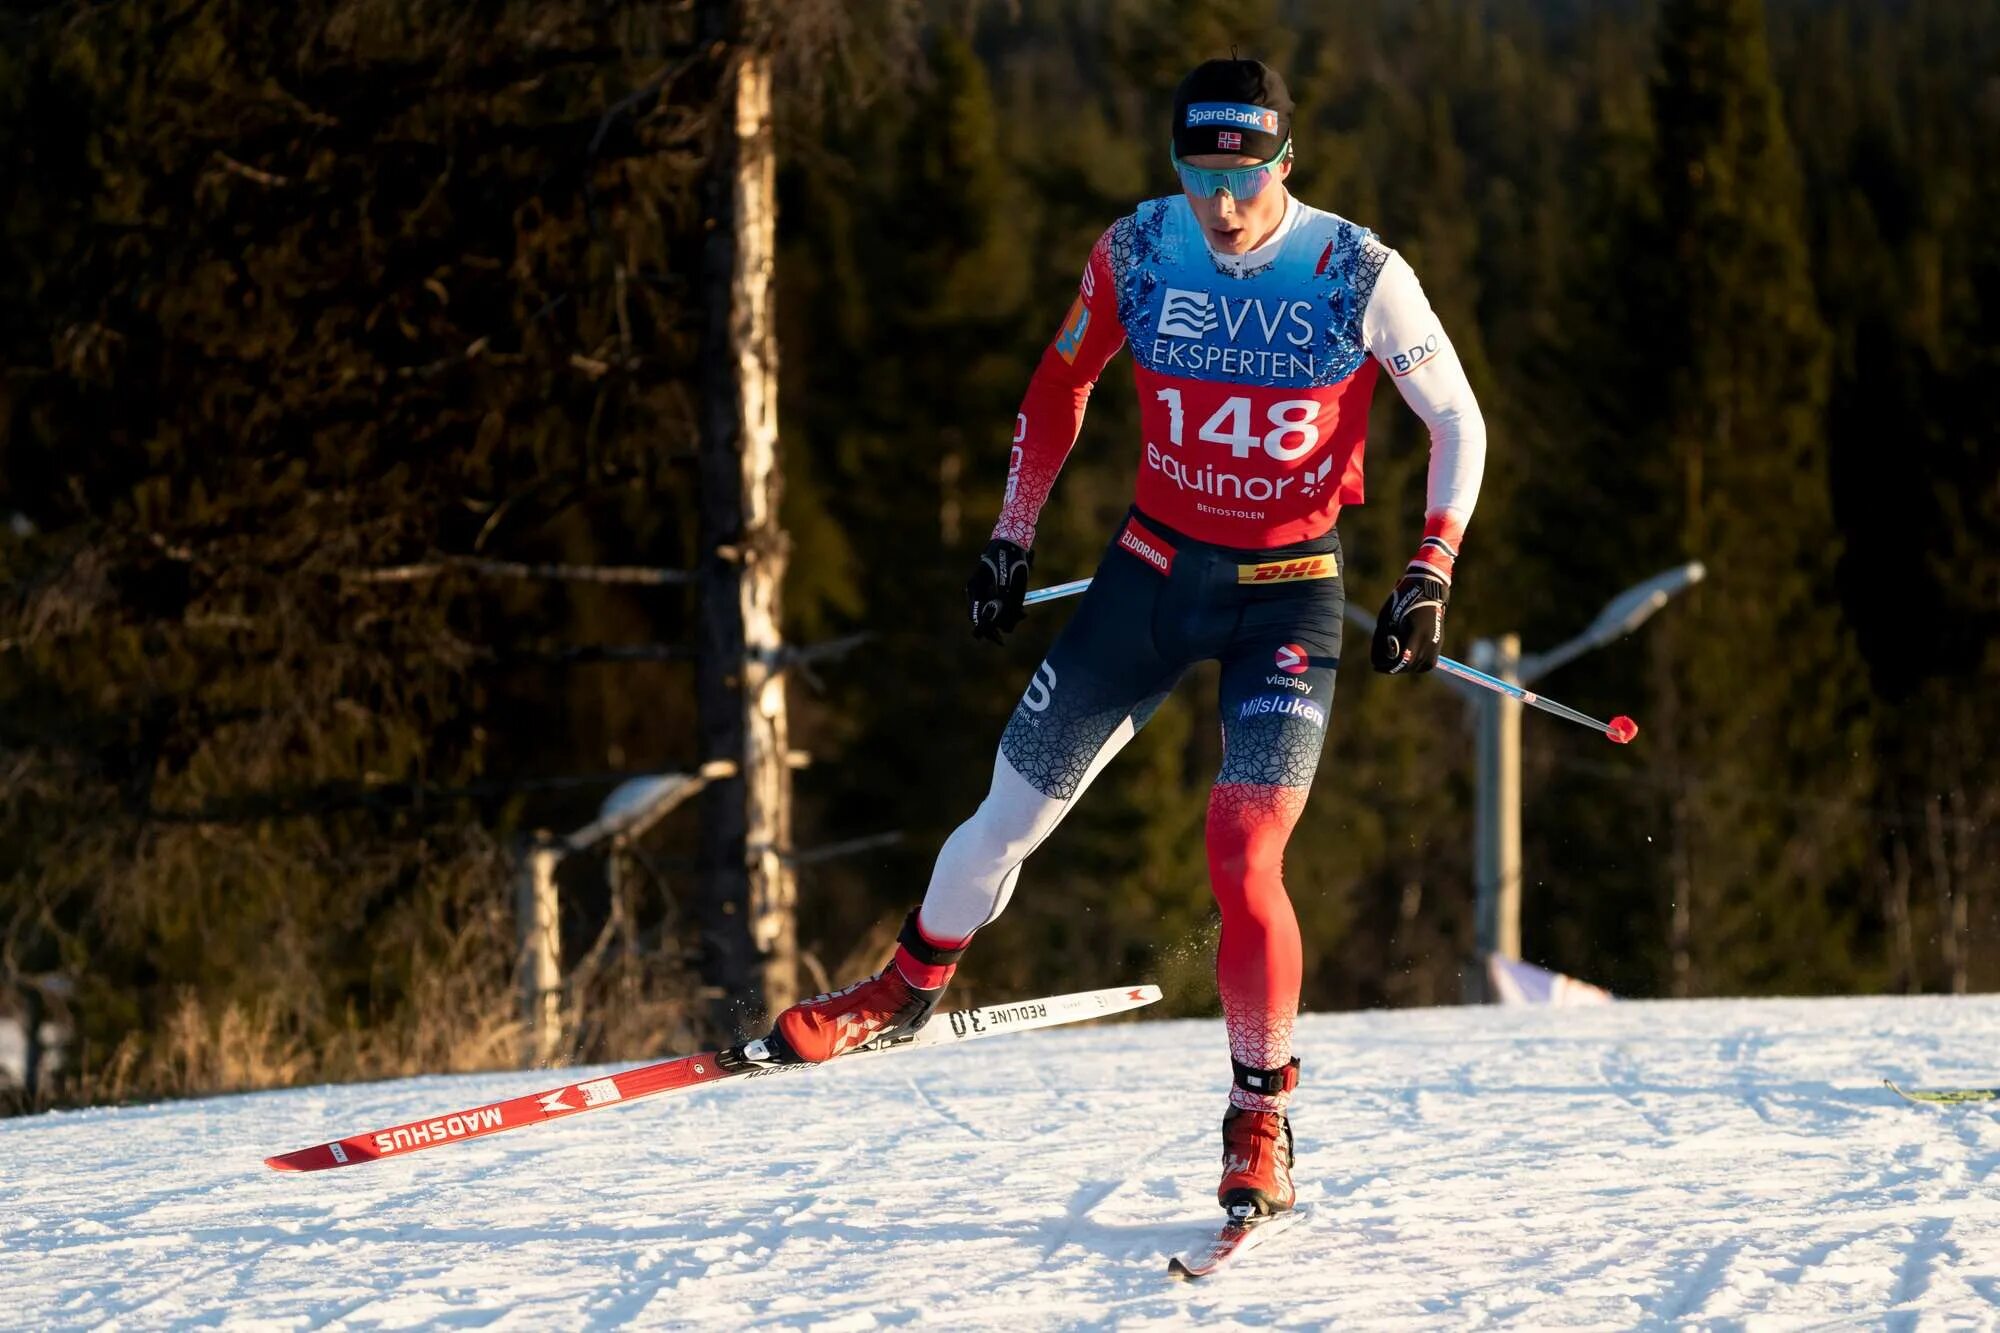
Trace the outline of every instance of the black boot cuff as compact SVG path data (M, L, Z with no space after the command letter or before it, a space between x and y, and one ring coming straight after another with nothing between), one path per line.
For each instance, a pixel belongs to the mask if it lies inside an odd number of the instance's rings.
M1298 1084L1300 1063L1298 1057L1294 1057L1285 1065L1276 1069L1257 1069L1232 1059L1235 1086L1251 1093L1268 1096L1290 1093Z
M955 965L961 958L966 950L964 945L951 949L939 948L924 937L918 925L919 909L912 909L905 921L898 939L898 944L919 962L927 966L944 966Z

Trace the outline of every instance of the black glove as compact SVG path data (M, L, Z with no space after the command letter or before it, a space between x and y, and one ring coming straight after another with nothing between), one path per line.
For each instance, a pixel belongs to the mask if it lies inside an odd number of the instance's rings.
M997 644L1003 643L1003 634L1017 628L1023 617L1033 553L1010 541L998 538L989 541L967 585L973 636Z
M1449 596L1449 582L1425 565L1415 564L1408 568L1378 615L1371 648L1371 665L1379 672L1392 675L1407 671L1417 675L1434 669L1440 654L1443 620Z

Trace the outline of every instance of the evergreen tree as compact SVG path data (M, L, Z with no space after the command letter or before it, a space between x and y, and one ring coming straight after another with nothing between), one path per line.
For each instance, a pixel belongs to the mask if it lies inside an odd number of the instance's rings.
M1283 68L1298 100L1296 193L1373 228L1412 259L1473 375L1492 437L1489 473L1446 628L1451 652L1504 629L1547 647L1633 580L1698 557L1711 577L1632 638L1566 666L1549 691L1598 715L1631 710L1646 731L1619 752L1531 718L1525 729L1527 951L1622 992L2000 986L2000 566L1996 120L2000 10L1982 0L1684 0L1610 4L1429 0L1407 6L802 0L784 6L779 264L789 638L873 637L794 676L800 849L900 828L900 846L805 865L802 934L829 980L874 966L944 836L984 792L997 735L1031 665L1072 608L1038 610L1004 654L968 642L959 591L999 500L1013 410L1098 234L1137 200L1173 191L1163 116L1176 79L1231 46ZM619 774L683 768L694 742L685 591L484 579L455 557L688 566L702 217L693 202L707 79L685 7L506 0L480 7L360 0L254 7L117 0L14 9L0 64L0 983L57 970L81 977L82 1060L103 1094L504 1061L512 1046L446 1014L511 1013L506 847L522 828L581 825ZM1373 676L1350 639L1325 760L1286 867L1308 940L1308 1006L1450 1000L1470 937L1470 739L1448 688ZM1171 983L1187 1013L1212 1003L1200 811L1218 758L1212 674L1198 671L1035 860L1005 926L984 936L963 977L983 998L1147 972ZM1122 360L1101 386L1038 540L1037 582L1087 573L1132 489L1136 411ZM1414 540L1426 459L1423 433L1385 384L1370 432L1369 502L1341 515L1350 596L1371 611ZM687 939L675 898L691 830L668 821L628 926L657 1007L627 1006L622 1053L673 1045ZM603 892L581 866L565 885L571 958L598 936ZM637 645L669 660L593 661L591 645Z
M651 640L670 636L678 613L538 585L492 588L444 563L453 554L684 564L672 515L681 315L665 281L669 210L686 168L661 150L673 132L606 117L607 89L641 86L673 37L637 6L498 5L479 29L448 5L184 6L135 2L52 12L29 28L10 151L5 359L17 369L0 426L11 528L0 540L6 580L0 926L12 971L66 970L79 985L77 1070L138 1091L513 1060L507 792L518 777L601 769L608 743L663 756L686 714L661 709L599 728L589 708L603 687L534 664L563 630L639 624ZM618 538L591 519L623 511Z
M1759 0L1670 0L1660 11L1655 91L1658 254L1670 263L1649 314L1660 382L1668 389L1657 432L1635 427L1656 492L1656 522L1635 515L1634 528L1662 555L1704 561L1711 573L1684 610L1649 632L1659 683L1655 739L1671 789L1675 993L1823 987L1836 982L1861 848L1837 804L1867 792L1869 776L1860 706L1864 684L1832 578L1841 540L1832 522L1826 436L1827 340L1810 281L1799 177L1770 69ZM1795 948L1798 939L1821 941L1814 951Z

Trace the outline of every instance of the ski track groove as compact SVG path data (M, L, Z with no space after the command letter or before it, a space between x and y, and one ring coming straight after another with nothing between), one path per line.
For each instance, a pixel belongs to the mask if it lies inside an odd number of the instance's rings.
M722 1087L318 1178L266 1172L263 1153L542 1086L547 1071L291 1092L0 1121L0 1326L682 1327L1176 1330L1188 1326L1484 1328L2000 1328L2000 1117L1992 1107L1913 1107L1873 1083L1884 1073L1923 1086L1991 1081L2000 998L1621 1004L1594 1011L1425 1010L1306 1017L1298 1029L1308 1077L1295 1105L1301 1194L1317 1216L1206 1284L1170 1284L1164 1262L1215 1225L1213 1140L1228 1078L1220 1023L1200 1020L1035 1034L968 1051L833 1068L799 1080Z
M1047 1067L1038 1062L1029 1066L1036 1083L1054 1098L1073 1111L1087 1115L1092 1109L1090 1102L1079 1094L1074 1087L1062 1085L1054 1079Z
M1959 1113L1951 1117L1952 1128L1960 1143L1968 1150L1966 1168L1974 1184L1985 1184L2000 1166L2000 1114L1989 1109L1984 1116L1972 1114L1981 1103L1952 1109Z
M1677 1285L1666 1296L1656 1317L1669 1324L1695 1317L1721 1288L1731 1265L1747 1244L1745 1240L1734 1239L1693 1251L1680 1251L1684 1257L1691 1258L1698 1252L1702 1257L1692 1276Z
M906 1085L919 1101L940 1120L980 1141L990 1141L992 1137L963 1116L945 1105L937 1096L925 1088L912 1076L905 1080Z
M1892 1294L1892 1304L1899 1307L1921 1300L1929 1292L1937 1257L1942 1253L1952 1252L1946 1240L1951 1228L1950 1219L1938 1218L1919 1224L1914 1230L1913 1240L1899 1269L1896 1286Z
M1093 1212L1138 1177L1150 1163L1171 1150L1177 1150L1196 1140L1200 1135L1191 1133L1160 1143L1145 1151L1125 1170L1111 1178L1088 1181L1076 1188L1066 1208L1065 1215L1054 1238L1041 1252L1037 1267L1045 1266L1055 1255L1072 1242L1078 1229L1088 1223ZM1092 1222L1093 1229L1103 1229Z
M1613 1094L1630 1107L1663 1139L1672 1138L1672 1130L1666 1118L1651 1110L1639 1097L1640 1088L1636 1071L1629 1053L1621 1046L1607 1053L1599 1064L1600 1077Z

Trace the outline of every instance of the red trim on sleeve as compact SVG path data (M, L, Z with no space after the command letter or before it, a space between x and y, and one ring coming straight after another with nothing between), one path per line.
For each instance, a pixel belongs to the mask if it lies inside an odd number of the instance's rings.
M1411 567L1428 566L1449 583L1455 564L1465 524L1463 517L1448 511L1439 510L1427 514L1423 538Z
M1107 232L1093 248L1082 277L1078 294L1032 377L1017 415L1004 503L992 535L1031 548L1039 515L1078 435L1092 389L1107 363L1126 341L1118 317Z

